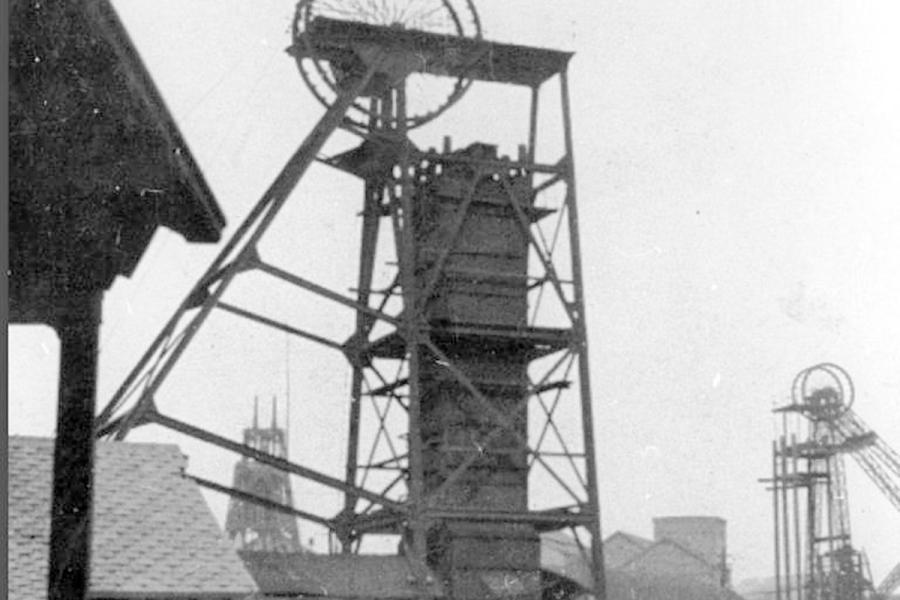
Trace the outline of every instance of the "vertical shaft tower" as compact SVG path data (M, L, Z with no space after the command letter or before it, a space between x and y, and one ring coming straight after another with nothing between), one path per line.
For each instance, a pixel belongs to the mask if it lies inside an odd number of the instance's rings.
M473 5L467 1L343 3L302 0L298 6L291 52L313 94L328 108L322 120L196 287L100 417L99 432L122 437L136 426L151 422L236 452L263 465L343 492L343 505L330 515L283 505L280 510L328 528L343 554L366 552L368 542L389 535L423 581L436 573L449 599L541 598L540 533L569 528L580 543L594 598L604 600L605 595L567 67L570 53L484 41ZM157 404L160 385L199 327L215 308L343 353L351 369L347 461L340 476L260 450L250 439L239 443L162 413ZM360 146L321 160L364 181L359 268L353 297L345 296L262 259L257 244L331 132L340 127L361 137ZM483 82L494 84L495 102L525 92L531 107L521 115L503 112L503 119L520 124L525 138L512 159L489 140L454 149L447 137L442 150L418 148L411 130L436 119L468 89ZM258 271L354 311L347 337L341 341L237 306L224 297L230 282L245 271ZM538 132L549 111L555 115L556 157L538 149ZM486 127L499 112L495 104L475 107ZM253 501L238 489L195 478L200 484ZM122 409L131 393L139 397L132 408ZM554 84L558 95L540 110Z
M240 497L232 497L229 503L225 526L226 533L239 550L265 551L289 553L302 551L296 518ZM233 488L247 494L289 507L294 505L290 481L287 473L244 456L234 467ZM285 430L278 427L276 416L276 404L273 398L271 427L259 427L257 400L254 404L253 426L244 430L244 445L278 458L287 459L288 452Z
M773 490L775 522L776 594L779 600L862 600L869 597L872 587L866 556L852 544L848 497L843 455L870 444L871 434L863 431L848 431L841 425L847 418L853 395L853 385L846 372L835 365L823 364L802 371L794 381L792 403L776 410L783 415L784 433L773 445Z

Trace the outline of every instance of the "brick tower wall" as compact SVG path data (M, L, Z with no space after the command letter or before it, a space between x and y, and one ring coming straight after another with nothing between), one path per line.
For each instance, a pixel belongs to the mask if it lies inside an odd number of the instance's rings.
M431 327L525 328L527 321L527 287L528 241L508 200L511 188L524 206L530 199L527 177L506 172L477 176L473 166L449 162L417 175L416 223L417 245L417 280L422 290L426 287L443 252L451 248L443 263L442 275L425 305L425 314ZM454 521L430 532L429 551L433 568L444 576L454 600L480 600L495 597L540 599L540 549L538 536L532 525ZM454 467L470 456L480 440L499 425L497 418L484 408L444 365L424 359L421 369L422 425L426 493L440 486ZM445 508L524 513L527 509L527 456L506 431L478 451L483 454L447 491L439 503ZM505 347L489 340L476 337L444 338L436 342L501 415L514 419L517 434L527 436L527 415L513 410L527 391L528 346ZM475 191L459 234L452 235L473 184ZM493 151L490 147L477 146L469 151Z

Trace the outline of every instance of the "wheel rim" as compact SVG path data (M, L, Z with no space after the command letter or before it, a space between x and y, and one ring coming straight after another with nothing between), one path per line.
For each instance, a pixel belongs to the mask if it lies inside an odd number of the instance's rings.
M410 30L424 31L449 37L481 39L481 28L479 18L471 0L456 0L456 7L452 0L301 0L297 6L292 27L293 43L305 51L297 53L298 68L305 83L319 102L326 107L332 104L338 92L338 78L329 62L317 54L311 39L310 26L318 17ZM471 79L464 76L444 77L414 72L406 78L408 103L405 123L407 128L418 127L440 115L461 98L471 84ZM353 103L346 119L360 128L369 128L373 116L371 106L359 99Z

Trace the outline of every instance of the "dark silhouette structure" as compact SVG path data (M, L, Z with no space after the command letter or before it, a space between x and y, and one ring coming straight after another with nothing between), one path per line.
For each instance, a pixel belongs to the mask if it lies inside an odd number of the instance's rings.
M167 226L194 242L216 242L224 225L223 216L122 25L107 0L64 3L15 1L10 4L10 322L52 325L60 339L60 372L50 561L49 594L51 598L83 598L88 580L96 371L102 296L118 275L131 275L157 227Z

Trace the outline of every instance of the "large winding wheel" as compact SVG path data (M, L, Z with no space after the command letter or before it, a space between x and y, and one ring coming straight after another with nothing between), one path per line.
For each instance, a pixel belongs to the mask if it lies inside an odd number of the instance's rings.
M298 3L293 23L293 54L296 58L301 75L316 98L326 107L331 106L350 78L365 66L360 59L368 46L392 49L407 65L396 78L382 77L368 90L366 95L383 97L404 84L404 108L402 112L395 111L390 125L400 125L396 121L402 118L407 129L422 125L438 116L462 97L472 81L457 69L446 66L459 56L458 46L461 39L481 39L481 26L472 0L302 0ZM359 127L368 128L377 109L381 120L385 115L364 97L356 100L347 114L347 120Z

